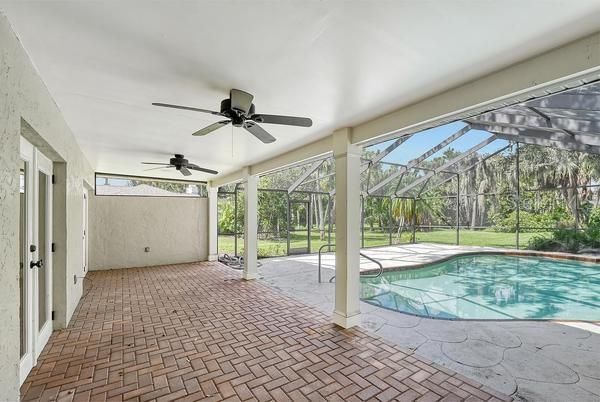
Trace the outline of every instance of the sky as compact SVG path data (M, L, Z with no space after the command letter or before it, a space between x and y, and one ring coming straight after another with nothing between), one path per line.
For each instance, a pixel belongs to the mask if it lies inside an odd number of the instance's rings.
M382 160L385 162L390 162L404 164L413 159L418 157L467 125L463 122L454 122L422 131L415 134ZM447 149L452 148L459 152L463 152L476 145L490 136L488 132L480 130L470 130L470 131L437 152L428 159L432 159L444 153ZM497 140L479 150L477 154L489 154L507 145L507 141L503 140ZM374 145L368 148L370 150L377 150L382 151L396 139L393 139L379 144Z

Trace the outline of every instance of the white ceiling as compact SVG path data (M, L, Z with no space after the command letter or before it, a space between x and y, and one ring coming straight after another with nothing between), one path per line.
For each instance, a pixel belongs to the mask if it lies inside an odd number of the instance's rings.
M172 153L184 153L191 161L224 174L327 135L335 129L356 124L600 29L600 0L526 0L282 1L220 1L0 1L0 8L8 17L96 171L181 178L177 173L163 170L145 171L140 161L166 161ZM227 97L231 87L254 93L257 112L309 116L315 123L310 129L271 125L262 126L278 139L274 144L263 144L241 129L222 128L206 137L192 137L191 132L220 119L216 116L150 106L151 102L164 102L218 110L220 100ZM205 180L208 176L195 172L193 178Z

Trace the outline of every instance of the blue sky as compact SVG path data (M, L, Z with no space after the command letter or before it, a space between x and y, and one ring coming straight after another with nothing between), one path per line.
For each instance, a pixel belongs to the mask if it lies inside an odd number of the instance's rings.
M382 160L385 162L389 162L405 164L412 159L416 158L441 142L446 138L463 128L466 124L462 122L453 122L437 127L425 130L414 135ZM459 152L463 152L476 145L491 135L488 132L480 130L472 130L442 149L430 157L430 159L440 155L446 150L452 148ZM497 140L478 151L478 154L489 154L507 145L507 141L501 140ZM368 147L371 150L383 150L396 139L393 139L388 141Z

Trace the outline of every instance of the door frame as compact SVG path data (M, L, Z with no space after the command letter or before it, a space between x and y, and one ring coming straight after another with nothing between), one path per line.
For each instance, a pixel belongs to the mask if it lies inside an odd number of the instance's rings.
M89 239L88 241L89 235L89 192L84 183L83 194L83 227L82 231L83 253L83 269L84 275L89 269Z
M52 221L53 209L52 196L53 190L52 185L53 165L51 160L44 155L27 140L21 136L20 141L20 159L26 162L25 180L26 208L25 226L26 236L24 247L26 256L23 269L24 277L23 284L26 294L23 312L24 318L26 352L20 360L19 369L21 385L31 370L35 365L40 354L47 342L53 330L52 311L53 302L52 271ZM38 243L39 239L39 181L40 172L45 175L46 184L44 249L45 255L40 258L39 253L40 248ZM39 273L45 275L46 293L45 292L46 323L39 330ZM30 261L37 261L41 259L45 262L43 268L30 268ZM31 245L36 245L36 250L31 249Z
M42 328L37 331L35 338L35 361L45 346L53 330L52 314L53 296L52 298L53 285L52 280L53 276L52 251L52 217L53 213L52 182L53 168L52 161L36 149L36 164L35 177L36 190L34 193L36 205L39 205L39 172L45 173L47 182L46 185L46 193L45 234L44 238L46 243L44 248L46 255L42 257L44 264L43 268L36 268L34 276L35 280L35 290L38 290L39 280L39 275L42 274L46 276L45 280L46 288L46 322ZM39 221L39 208L34 208L36 216L34 223L34 235L33 239L39 239L38 225ZM36 304L34 306L39 306L39 291L34 293L35 300ZM39 328L38 314L35 314L35 329ZM36 259L40 259L39 254Z
M24 277L22 281L25 294L25 303L22 309L23 313L22 319L24 324L19 324L25 326L25 339L26 350L24 354L20 359L20 383L22 384L35 364L35 353L33 349L33 299L32 295L33 289L33 274L29 267L29 262L34 258L29 248L33 237L33 205L34 199L33 195L34 187L35 155L35 148L21 136L20 143L20 159L26 163L25 174L25 225L25 230L26 234L23 246L27 250L19 250L20 253L24 253L27 257L22 261L23 265L22 271ZM19 345L21 345L21 329L19 332ZM21 294L21 289L19 295L19 303L22 303Z

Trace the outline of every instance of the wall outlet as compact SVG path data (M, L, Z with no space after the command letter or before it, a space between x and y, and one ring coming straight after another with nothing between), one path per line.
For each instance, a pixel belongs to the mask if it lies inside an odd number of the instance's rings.
M150 252L150 247L145 247L144 251L146 252Z

